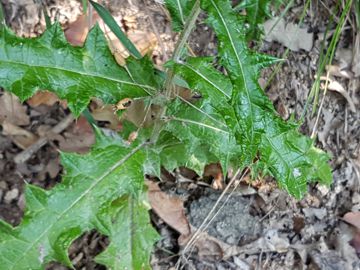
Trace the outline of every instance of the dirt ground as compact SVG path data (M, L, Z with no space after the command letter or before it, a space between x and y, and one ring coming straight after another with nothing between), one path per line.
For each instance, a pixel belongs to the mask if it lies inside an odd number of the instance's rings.
M323 100L323 107L316 124L317 114L313 114L310 104L300 131L310 136L315 130L317 146L325 150L332 156L333 184L329 187L315 185L309 186L309 193L299 202L278 188L272 179L257 179L251 183L247 177L237 189L220 201L224 204L193 249L185 254L180 253L184 247L177 225L172 225L155 211L151 212L152 221L162 238L157 244L151 258L152 269L175 269L177 263L186 269L360 269L360 109L360 32L356 33L354 12L350 14L342 31L334 60L331 67L326 67L333 83ZM86 120L81 119L66 126L62 132L52 135L47 144L33 154L26 162L15 163L14 159L26 148L69 115L69 110L57 102L44 102L37 99L21 104L15 98L0 91L0 218L15 226L20 223L25 205L23 192L25 183L32 183L48 190L61 181L62 168L59 162L58 149L66 151L86 152L95 139ZM259 80L281 117L288 119L293 116L298 120L302 115L319 67L319 58L322 50L321 40L328 46L332 36L323 37L327 27L331 33L336 27L340 13L335 13L335 22L329 25L329 19L337 1L312 1L300 28L298 24L304 7L304 1L296 0L284 17L285 26L291 24L305 33L295 47L281 41L278 36L267 35L266 40L257 46L262 52L283 58L288 47L290 49L282 66L265 69ZM155 63L159 66L171 57L177 37L172 31L168 14L160 0L110 0L103 1L126 32L138 38L137 45L150 52ZM212 189L212 177L201 178L185 168L173 172L163 172L164 179L160 186L161 190L181 200L175 202L185 207L183 219L190 223L192 231L197 229L214 206L222 191ZM15 1L11 0L1 0L4 7L7 23L19 35L33 37L42 33L46 27L40 5L32 0ZM96 232L88 232L72 244L69 253L75 269L106 269L94 262L91 259L108 245L108 239ZM45 0L45 5L52 18L57 18L66 30L82 15L81 1ZM204 22L205 16L201 14L198 26L192 33L189 44L195 55L216 55L216 36ZM98 117L99 125L116 129L119 121L106 113L105 118ZM69 269L54 262L47 269ZM12 125L2 122L5 118L13 120ZM321 89L320 101L324 95ZM175 220L179 224L185 221Z

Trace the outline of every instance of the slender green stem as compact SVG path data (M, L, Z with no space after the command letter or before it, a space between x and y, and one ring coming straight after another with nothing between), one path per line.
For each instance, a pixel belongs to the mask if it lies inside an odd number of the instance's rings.
M197 0L194 4L194 5L190 14L187 19L183 30L176 45L172 58L174 62L178 62L181 56L182 51L186 44L188 38L192 30L198 16L200 12L200 0ZM173 92L173 86L172 84L174 76L174 73L172 69L168 69L167 74L168 75L165 82L165 96L169 98L172 96Z
M5 18L4 14L3 7L2 3L0 1L0 29L3 29L4 28L6 24L5 23Z
M183 50L186 45L186 43L193 28L200 12L200 0L196 0L190 14L187 19L183 30L180 35L179 39L176 45L172 58L173 61L178 62L180 59ZM167 69L166 73L167 73L166 79L164 85L165 96L169 101L174 94L173 91L173 82L175 74L172 69ZM150 141L155 142L160 134L161 131L164 125L163 117L166 113L166 103L159 113L159 118L156 120L153 132Z

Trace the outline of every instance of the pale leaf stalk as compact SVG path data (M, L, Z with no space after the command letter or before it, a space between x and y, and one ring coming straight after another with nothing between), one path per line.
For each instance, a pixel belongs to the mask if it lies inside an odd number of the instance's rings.
M172 59L174 62L178 62L181 56L181 53L184 48L194 26L198 16L200 12L200 0L197 0L194 5L187 19L183 30L180 35L178 42L176 44ZM169 101L173 95L173 87L174 71L171 69L167 69L167 76L164 85L165 92L165 96ZM162 119L166 112L166 104L162 109L159 115L160 115L159 119L155 123L154 129L150 141L152 142L156 141L159 135L164 124Z

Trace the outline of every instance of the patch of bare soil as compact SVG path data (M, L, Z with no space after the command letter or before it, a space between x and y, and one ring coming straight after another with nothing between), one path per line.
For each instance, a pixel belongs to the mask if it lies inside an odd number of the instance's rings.
M316 144L332 155L331 163L334 181L331 187L312 185L304 199L297 201L275 186L272 179L259 179L251 183L246 176L239 187L221 198L221 192L211 189L213 176L201 178L192 172L182 168L174 172L163 172L163 183L150 191L149 197L154 209L151 215L153 223L162 238L156 245L151 261L153 269L170 269L180 265L186 269L360 269L360 214L360 113L359 109L360 77L360 35L354 27L354 16L350 15L342 32L333 65L326 68L332 84L324 98L323 107L317 123L310 104L307 109L301 130L305 134L317 134ZM60 132L49 132L70 114L65 105L56 101L47 103L38 99L23 104L1 91L0 96L0 118L1 125L0 140L0 217L15 226L20 223L25 204L23 190L27 182L49 189L61 180L61 169L57 149L81 152L86 151L93 141L91 130L84 119L66 124ZM264 71L259 82L264 88L282 118L288 119L293 115L297 120L303 115L307 99L319 67L319 58L322 51L321 42L325 39L327 47L332 36L323 37L336 1L327 0L314 3L307 12L303 24L299 27L299 19L303 10L303 1L296 1L286 14L279 27L280 36L276 32L268 33L264 42L256 46L263 52L282 58L287 48L291 50L278 70L274 67ZM140 0L110 0L104 2L127 33L152 33L158 45L152 47L152 57L156 64L160 65L170 58L177 36L172 32L168 15L160 1ZM22 1L2 0L8 24L20 35L32 37L44 31L45 23L40 6L31 0ZM73 243L69 251L71 259L76 269L105 269L93 262L92 258L108 245L108 240L96 232L89 232ZM195 55L216 55L216 39L211 29L203 23L205 16L201 15L197 26L191 37L190 45ZM57 18L65 29L81 15L81 1L45 0L45 4L52 18ZM13 159L44 136L48 142L24 162L16 163ZM191 234L196 232L211 211L216 214L191 248L187 248ZM99 124L116 129L119 124L110 112L98 112ZM50 264L47 269L69 269L57 264ZM330 32L335 29L338 16L329 28ZM161 205L170 205L177 211L170 211ZM151 201L151 194L156 192L157 201ZM284 33L290 36L292 43L287 43ZM320 101L325 91L321 90Z

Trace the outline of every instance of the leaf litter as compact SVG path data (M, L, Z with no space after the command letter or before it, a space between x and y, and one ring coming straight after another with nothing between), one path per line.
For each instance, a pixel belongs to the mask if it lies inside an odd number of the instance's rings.
M347 162L341 163L339 159L336 170L340 173L335 174L335 184L331 191L323 193L315 188L313 193L299 203L295 202L286 196L285 202L282 200L282 208L277 206L280 202L275 199L280 196L274 196L267 202L276 206L272 211L270 207L263 209L261 214L257 214L260 218L265 217L265 222L272 222L271 228L275 223L279 223L284 228L279 228L264 235L263 237L270 236L270 239L282 239L286 245L287 241L294 242L282 250L287 250L285 258L278 254L284 254L273 248L260 253L250 254L250 256L237 255L233 255L228 262L227 267L248 266L250 270L252 265L256 265L259 261L269 268L270 265L283 264L293 267L292 263L297 261L297 256L301 257L302 265L307 259L311 260L311 265L323 269L330 266L326 258L334 258L330 263L338 269L345 269L349 262L344 261L345 256L341 256L341 247L337 246L334 250L331 244L333 241L338 242L348 248L347 244L347 239L343 240L341 235L330 241L331 236L324 232L327 225L332 229L337 227L336 223L339 217L343 216L344 209L350 210L352 201L349 203L348 198L343 198L348 196L355 198L358 193L355 188L355 194L343 194L342 190L344 186L353 191L356 180L354 166ZM344 124L339 129L327 128L327 144L337 153L339 147L344 144L355 140L356 147L356 137L349 136L346 141L343 136ZM338 117L344 120L344 105L338 99L334 100L329 100L329 110L331 114L328 118L328 122L332 122L331 117ZM305 226L299 231L294 229L296 224L293 219L295 216L301 220L305 220ZM256 250L257 247L265 247L264 242L259 241L244 247ZM202 259L206 258L212 260L211 252L209 256L201 255L201 249L207 249L204 243L200 248L200 254ZM297 105L290 102L285 104L291 113ZM358 118L349 116L350 127L355 125ZM221 253L221 245L217 242L214 250ZM190 262L195 266L199 266L196 256ZM321 236L319 243L314 244L314 239L319 237ZM8 200L14 195L9 192ZM318 217L324 218L324 208L325 210L325 221ZM349 129L356 134L356 129ZM355 159L355 163L359 164L359 161ZM16 191L9 190L16 195ZM220 241L216 237L214 241ZM277 95L284 95L283 92ZM302 211L302 208L309 210ZM274 253L278 255L270 256ZM342 179L337 182L336 179ZM282 100L290 100L286 98Z

